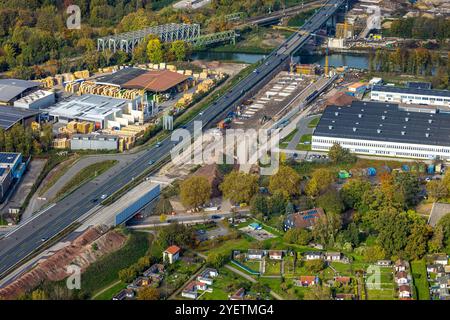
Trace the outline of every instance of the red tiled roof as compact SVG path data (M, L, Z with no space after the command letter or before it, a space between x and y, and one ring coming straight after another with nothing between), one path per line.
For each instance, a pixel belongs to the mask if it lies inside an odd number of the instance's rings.
M351 280L351 278L349 277L335 277L335 281L342 283L349 283Z
M401 292L405 291L407 292L411 292L410 286L408 285L402 285L400 286L399 287L399 291Z
M171 246L164 251L168 253L169 253L173 255L179 252L180 252L181 249L177 246L173 245L174 246Z
M324 216L324 212L322 208L315 208L313 209L301 212L295 213L292 215L292 219L296 228L306 228L314 226L318 219L322 216Z
M314 276L300 276L300 281L302 282L306 282L310 283L315 281L316 277Z
M163 92L168 90L174 87L188 79L189 77L183 75L178 73L167 70L153 70L155 71L150 71L131 80L122 85L123 88L128 89L145 89L149 91L158 92Z

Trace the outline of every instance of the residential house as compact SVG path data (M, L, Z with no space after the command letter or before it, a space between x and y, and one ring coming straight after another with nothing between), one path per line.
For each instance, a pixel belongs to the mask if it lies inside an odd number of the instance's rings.
M203 270L197 278L198 281L208 285L212 285L214 280L213 279L218 276L218 272L216 269L210 268L205 268L207 269Z
M340 283L344 285L349 285L351 282L351 278L349 277L336 277L335 276L334 281Z
M269 253L269 258L272 260L282 260L283 256L283 251L279 250L270 250Z
M122 290L116 295L111 299L113 300L129 300L134 299L135 295L134 291L130 289L126 289Z
M430 265L427 265L427 272L430 273L435 273L439 276L443 274L445 271L444 266L440 264L434 264Z
M165 269L164 265L162 264L154 264L143 273L144 276L146 277L150 277L155 274L160 274L164 273Z
M321 252L306 252L304 255L306 260L316 260L323 259L323 253Z
M442 289L446 289L450 288L450 277L446 275L447 276L443 276L437 279L439 283L439 287Z
M405 284L406 284L410 281L409 280L407 272L403 271L402 271L395 273L395 280L398 285Z
M293 281L296 286L308 287L319 284L319 278L316 276L300 276L300 278Z
M182 292L182 296L188 298L193 299L197 299L198 295L198 290L204 291L207 290L207 285L204 283L197 281L192 281L184 288Z
M171 264L172 264L178 260L180 256L181 248L177 246L173 245L172 245L163 252L163 261L166 262L168 261L170 265Z
M448 264L448 256L444 254L442 255L436 255L434 258L434 262L435 264L439 264L444 266Z
M137 290L138 290L141 288L143 288L151 285L152 284L152 280L148 277L137 277L131 284L127 286L128 289Z
M243 288L241 288L237 290L234 294L229 297L230 300L244 300L245 296L245 289Z
M390 267L392 265L392 261L390 260L378 260L376 264L377 266L384 267Z
M410 298L412 297L411 290L410 286L405 284L399 286L399 298Z
M450 265L446 265L444 268L444 272L447 274L449 274L450 272Z
M339 252L326 252L325 255L325 260L328 261L333 262L337 262L341 261L342 257L342 254Z
M324 216L325 214L322 208L313 208L315 209L308 210L301 212L290 214L285 219L283 226L284 231L294 228L307 229L312 229L319 219L319 218Z
M346 293L337 293L335 296L335 300L353 300L355 299L355 295L354 294Z
M262 250L256 250L250 249L252 250L248 250L247 255L248 259L253 260L260 260L262 259L264 255L264 251Z
M395 270L396 272L405 271L407 270L408 264L406 261L402 260L401 261L400 259L395 262Z

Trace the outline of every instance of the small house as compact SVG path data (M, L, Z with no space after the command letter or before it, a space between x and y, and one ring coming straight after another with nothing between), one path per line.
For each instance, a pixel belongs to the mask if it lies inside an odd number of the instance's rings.
M283 251L279 250L273 250L269 251L269 258L272 260L282 260L283 256Z
M376 264L377 266L384 267L390 267L392 265L392 261L390 260L378 260Z
M340 252L327 252L326 251L325 256L326 261L334 262L338 262L341 261L342 255Z
M166 249L163 253L163 261L172 264L178 260L180 256L181 249L177 246L173 245Z
M444 273L444 267L440 264L430 264L432 265L427 265L427 272L429 273L433 273L440 274Z
M253 260L261 260L263 258L264 254L265 253L261 250L248 250L248 251L247 255L248 259Z
M305 259L308 260L318 260L323 259L323 255L322 252L306 252L305 255Z
M436 257L435 255L434 262L435 264L439 264L444 266L448 264L448 256L446 255L437 255Z
M316 276L299 276L301 277L297 280L294 280L294 284L298 286L307 287L308 287L319 284L319 278Z
M335 296L335 300L341 300L339 301L346 300L353 300L355 299L355 295L354 294L346 293L337 293Z
M410 286L405 284L406 285L400 285L399 288L399 298L411 298L411 290Z
M214 280L213 279L218 276L218 272L216 269L210 268L206 268L205 270L201 272L199 276L197 278L198 281L208 285L212 285Z
M405 271L399 271L401 272L397 272L395 276L395 280L398 285L405 284L407 284L409 282L408 275Z
M334 281L343 285L349 285L351 282L351 278L349 277L336 277L335 276Z
M129 300L134 299L135 295L134 291L130 289L126 289L122 290L116 295L111 299L117 301L120 300Z
M133 282L133 283L127 286L128 289L137 290L151 285L152 281L150 278L146 277L137 277Z
M188 298L193 299L197 299L198 295L198 290L204 291L208 289L207 285L201 282L197 281L192 281L184 288L182 292L182 296Z
M397 272L406 271L407 269L407 262L403 260L400 259L395 262L395 271Z

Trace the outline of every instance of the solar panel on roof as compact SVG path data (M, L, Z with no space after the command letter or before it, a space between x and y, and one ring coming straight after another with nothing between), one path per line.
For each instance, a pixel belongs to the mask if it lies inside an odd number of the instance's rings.
M2 153L0 153L0 163L4 163L9 164L14 163L18 156L18 154Z

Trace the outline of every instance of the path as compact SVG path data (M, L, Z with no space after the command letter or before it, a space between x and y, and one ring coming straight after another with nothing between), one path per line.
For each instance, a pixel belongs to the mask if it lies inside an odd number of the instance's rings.
M117 281L109 286L103 289L94 295L91 299L91 300L95 300L95 298L102 294L113 287L121 283L120 279L119 281Z
M249 275L235 268L230 265L225 265L225 268L237 274L253 283L257 283L258 281ZM271 296L278 300L283 300L285 299L273 291L271 289L270 294Z

